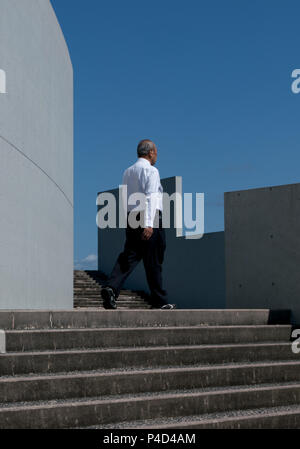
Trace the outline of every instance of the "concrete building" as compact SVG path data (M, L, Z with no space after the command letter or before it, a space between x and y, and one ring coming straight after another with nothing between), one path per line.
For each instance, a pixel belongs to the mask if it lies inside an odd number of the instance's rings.
M0 94L0 297L0 309L64 309L73 307L73 70L68 50L61 30L49 0L0 0L0 69L6 74L6 93Z
M292 313L292 320L294 324L300 325L300 235L299 231L300 223L300 184L285 185L225 193L225 243L226 265L226 307L231 308L267 308L275 310L289 309Z

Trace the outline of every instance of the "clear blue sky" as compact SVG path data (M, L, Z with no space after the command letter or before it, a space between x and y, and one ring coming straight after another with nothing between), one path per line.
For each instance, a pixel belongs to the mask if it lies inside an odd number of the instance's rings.
M120 185L123 170L136 161L136 147L139 140L145 138L153 139L159 147L158 167L162 178L177 175L183 176L183 192L205 192L205 232L224 230L223 192L227 191L299 182L300 150L300 96L291 92L291 71L300 67L300 38L299 27L300 5L299 1L254 0L156 0L51 0L69 47L74 68L75 86L75 256L77 267L94 268L97 249L96 193Z

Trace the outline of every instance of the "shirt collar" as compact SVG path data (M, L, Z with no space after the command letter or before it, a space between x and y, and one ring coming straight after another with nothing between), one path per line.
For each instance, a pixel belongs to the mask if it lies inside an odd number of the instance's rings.
M146 159L142 157L139 157L137 162L144 164L146 166L150 165L151 166L150 160L149 162L147 159Z

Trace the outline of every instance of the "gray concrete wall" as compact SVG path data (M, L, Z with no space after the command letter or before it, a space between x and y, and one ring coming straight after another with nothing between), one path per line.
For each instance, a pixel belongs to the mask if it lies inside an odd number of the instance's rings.
M6 72L6 94L0 95L0 308L19 309L73 308L73 70L65 40L49 0L0 0L0 68Z
M225 193L225 242L226 264L226 303L228 308L255 308L292 309L292 318L295 323L300 323L300 201L300 184L288 185Z
M174 223L171 219L171 228L166 230L166 243L167 247L163 267L164 288L168 291L170 302L177 304L179 308L225 308L225 275L224 232L206 233L202 239L185 239L182 235L181 230L174 229ZM110 229L98 229L98 269L109 275L119 254L123 249L125 241L125 229ZM149 293L142 261L124 283L124 288L143 290ZM177 191L181 194L181 177L172 177L160 180L164 191L170 194ZM114 194L118 202L118 188L108 191Z

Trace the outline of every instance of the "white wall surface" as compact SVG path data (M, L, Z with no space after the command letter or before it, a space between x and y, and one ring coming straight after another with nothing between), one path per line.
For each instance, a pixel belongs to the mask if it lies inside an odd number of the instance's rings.
M0 309L66 309L73 307L73 70L65 40L49 0L0 0L0 68L6 72L6 94L0 94Z

